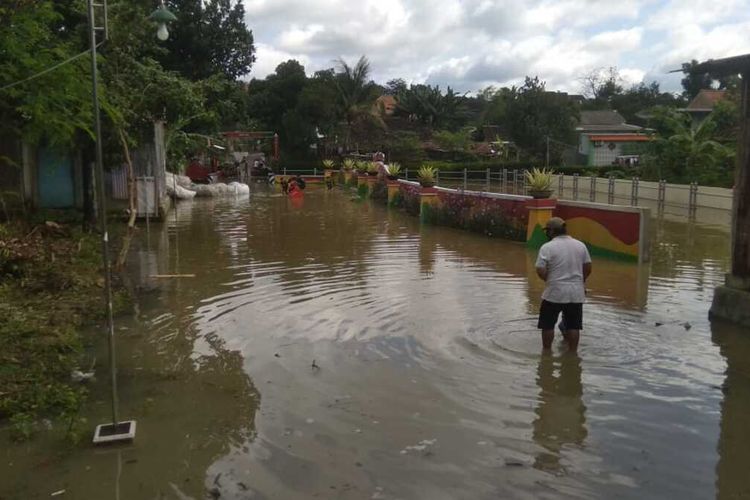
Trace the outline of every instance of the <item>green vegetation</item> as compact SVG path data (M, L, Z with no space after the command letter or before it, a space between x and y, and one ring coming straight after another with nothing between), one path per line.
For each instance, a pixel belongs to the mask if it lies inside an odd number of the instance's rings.
M401 174L402 170L401 165L397 162L391 162L388 166L388 175L395 178L399 176Z
M420 183L425 186L431 186L435 184L436 174L437 170L432 165L425 164L418 170L417 175Z
M547 191L551 189L553 170L533 168L531 171L525 171L524 173L528 186L531 191Z
M22 439L30 437L40 416L60 417L71 427L77 417L78 409L86 394L85 386L71 381L72 370L89 371L90 361L83 367L83 342L80 332L85 325L103 319L103 286L98 237L71 226L47 222L39 225L20 223L0 225L0 315L3 319L0 323L0 418L10 418L13 438ZM129 295L120 287L116 287L114 299L115 311L123 311L129 307Z
M167 140L170 167L177 170L191 151L205 144L205 137L227 128L252 128L255 123L248 113L247 94L238 78L248 72L254 60L253 36L244 23L244 8L235 0L172 0L168 5L179 17L170 27L171 38L163 44L156 39L154 25L147 17L155 5L149 0L109 0L110 38L99 49L100 86L106 164L119 164L123 157L120 135L124 135L129 146L133 147L153 137L153 121L162 120L169 124ZM78 0L15 1L0 8L0 117L0 137L21 137L28 144L49 144L59 148L92 151L92 120L90 61L85 52L88 48L85 2ZM36 78L28 78L72 58L70 62Z
M658 134L655 140L651 142L643 158L642 177L648 180L666 179L672 182L684 183L697 182L702 185L731 186L733 182L735 147L722 133L719 126L719 119L722 108L695 126L691 123L689 116L667 108L658 111L654 120L658 127Z

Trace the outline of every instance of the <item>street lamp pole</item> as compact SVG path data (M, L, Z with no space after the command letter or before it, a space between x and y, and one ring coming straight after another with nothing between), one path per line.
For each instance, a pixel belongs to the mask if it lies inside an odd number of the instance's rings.
M112 423L97 426L93 440L95 444L132 440L135 436L136 424L134 420L120 422L118 416L118 398L116 368L116 358L112 298L111 268L109 254L109 238L107 225L106 196L104 181L102 139L98 87L97 48L100 44L97 40L97 33L101 32L103 36L102 44L108 37L107 0L99 0L97 4L92 0L87 0L91 59L92 98L94 121L95 149L95 177L101 238L101 242L105 287L105 309L109 351L111 390L111 401ZM148 18L158 23L157 37L162 41L168 38L167 24L178 19L166 7L162 0L159 7ZM102 8L103 26L97 26L95 8Z
M96 4L91 0L87 0L88 8L89 36L91 59L92 96L94 122L95 148L95 177L98 207L104 277L104 287L105 309L109 354L111 393L111 401L112 423L97 426L94 437L94 443L101 443L133 439L135 435L135 421L119 422L118 415L118 400L116 370L116 358L112 301L111 268L109 254L109 240L107 220L106 195L104 181L102 138L99 101L98 97L97 36L98 31L104 33L104 41L107 37L106 0ZM97 26L95 7L104 9L104 26Z

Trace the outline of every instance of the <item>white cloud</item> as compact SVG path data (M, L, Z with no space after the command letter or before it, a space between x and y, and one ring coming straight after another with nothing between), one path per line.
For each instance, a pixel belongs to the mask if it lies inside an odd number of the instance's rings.
M579 91L578 77L594 68L617 66L626 81L634 84L644 77L661 79L672 90L678 90L679 81L669 77L665 71L691 59L716 58L750 51L750 11L747 0L363 0L356 2L337 0L244 0L248 24L254 31L258 53L252 76L264 76L286 58L292 57L304 64L308 73L333 66L340 56L351 62L364 54L370 59L374 78L381 83L397 76L411 82L426 82L452 86L459 91L474 91L489 84L506 85L522 82L525 75L538 76L553 89Z
M294 54L286 51L278 50L271 46L261 43L256 43L256 61L249 76L252 78L262 78L274 72L275 69L280 63L290 59L295 59L307 68L310 62L310 58L303 54Z

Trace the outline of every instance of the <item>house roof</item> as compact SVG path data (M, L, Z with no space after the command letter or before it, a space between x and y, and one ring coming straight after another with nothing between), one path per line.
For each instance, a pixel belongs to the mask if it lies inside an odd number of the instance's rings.
M625 123L625 119L617 112L612 110L600 110L596 111L580 111L579 125L575 129L584 132L598 132L603 133L608 132L612 133L627 132L636 132L642 130L642 127Z
M614 142L643 142L651 140L649 136L641 134L589 134L589 138L591 141Z
M702 89L687 106L686 110L690 112L708 112L712 111L716 104L718 102L724 98L726 91L724 90Z
M625 124L625 120L617 111L609 110L599 110L595 111L580 111L580 118L579 122L581 126L596 125L614 125Z

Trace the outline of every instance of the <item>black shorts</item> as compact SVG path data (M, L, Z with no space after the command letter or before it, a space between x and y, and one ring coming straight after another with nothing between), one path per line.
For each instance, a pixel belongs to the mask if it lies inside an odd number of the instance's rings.
M558 319L560 312L562 312L566 329L578 330L582 329L582 303L556 303L543 300L540 307L538 326L539 329L548 330L554 329Z

